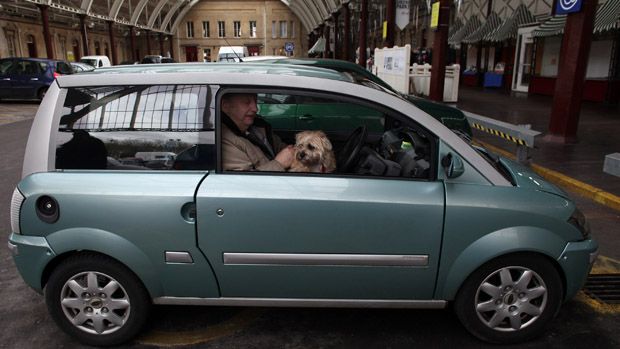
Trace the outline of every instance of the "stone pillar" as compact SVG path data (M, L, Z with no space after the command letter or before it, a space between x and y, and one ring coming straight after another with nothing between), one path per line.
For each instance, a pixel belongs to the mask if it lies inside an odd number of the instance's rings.
M386 37L384 42L384 46L390 48L394 47L395 35L395 0L386 0L386 27L387 25L386 32Z
M342 5L343 11L344 21L343 40L343 44L344 48L343 53L343 59L349 62L350 58L350 29L351 31L350 24L350 14L349 3L345 3Z
M83 51L83 56L88 56L89 54L88 38L87 33L86 22L85 24L86 15L80 15L80 22Z
M113 27L113 23L112 21L108 21L108 28L110 44L112 62L113 66L118 64L116 48L114 32Z
M367 38L368 7L368 0L360 0L360 18L359 41L359 53L358 60L359 60L358 64L365 68L366 68L366 62L367 58L366 54Z
M443 94L445 82L445 69L448 44L447 43L449 27L450 5L449 0L440 0L439 22L434 35L432 58L432 66L429 96L431 100L438 101L443 101Z
M595 13L597 4L597 0L583 0L581 12L568 14L566 22L560 55L558 71L549 127L549 134L545 137L549 140L564 143L572 143L577 141L577 131L589 53L591 44Z
M54 59L54 56L51 36L49 28L49 20L48 5L38 5L41 13L42 19L43 31L47 57L49 59Z

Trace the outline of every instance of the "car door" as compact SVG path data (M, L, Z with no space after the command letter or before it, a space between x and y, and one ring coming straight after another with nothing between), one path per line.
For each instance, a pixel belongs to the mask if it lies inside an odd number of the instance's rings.
M14 65L14 59L2 59L0 62L0 98L8 98L12 97L11 81L13 77L12 72Z
M36 96L39 89L40 88L45 85L43 81L43 72L46 70L42 70L39 62L27 60L18 61L14 70L15 74L11 82L12 83L13 95L16 98L31 98ZM47 63L40 63L44 65L47 70Z
M432 299L438 264L444 212L444 187L442 182L432 179L420 180L405 178L271 172L261 173L218 172L210 174L201 184L196 193L197 231L199 247L207 257L217 277L222 296L249 298L395 300Z
M367 107L355 104L322 98L314 96L304 96L299 98L300 99L297 110L297 128L308 130L322 130L325 132L335 132L354 128L362 124L367 125L370 132L374 132L383 130L383 126L380 122L379 113Z

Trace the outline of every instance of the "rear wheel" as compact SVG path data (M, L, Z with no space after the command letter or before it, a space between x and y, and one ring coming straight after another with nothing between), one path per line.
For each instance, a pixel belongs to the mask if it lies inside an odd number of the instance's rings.
M46 302L51 316L60 328L83 343L96 346L104 346L120 344L131 339L141 330L148 316L150 305L149 295L135 275L119 262L104 256L92 254L80 254L63 261L51 275L45 291Z
M42 87L37 93L37 98L42 101L45 96L48 89L47 87Z
M484 265L477 270L465 281L455 300L455 311L463 325L474 335L483 340L494 343L514 343L526 341L541 334L560 309L563 293L562 284L559 274L552 264L543 257L535 255L511 255L496 259Z

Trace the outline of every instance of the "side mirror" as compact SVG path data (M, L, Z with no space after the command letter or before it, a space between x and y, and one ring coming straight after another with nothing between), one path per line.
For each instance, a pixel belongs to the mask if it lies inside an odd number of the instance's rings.
M441 161L442 167L443 167L448 178L456 178L460 176L464 173L464 165L462 160L457 156L453 156L452 153L449 153L443 157Z

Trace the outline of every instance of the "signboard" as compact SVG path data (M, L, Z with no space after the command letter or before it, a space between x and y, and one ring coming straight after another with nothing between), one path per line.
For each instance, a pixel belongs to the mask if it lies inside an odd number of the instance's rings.
M581 11L582 4L583 0L557 0L556 9L556 14L564 14L573 13Z
M401 49L399 50L391 50L384 53L383 67L383 71L387 74L401 75L406 71L404 70L409 68L409 67L406 61L406 52Z
M430 28L437 28L439 23L439 18L440 2L438 1L439 2L435 2L432 4L431 17Z
M396 3L396 19L395 19L397 27L401 30L405 29L409 22L410 12L410 0L397 0Z
M294 51L294 43L292 42L286 42L284 47L286 52L290 52L289 53Z
M382 39L386 39L387 37L387 21L385 21L383 22L382 31Z

